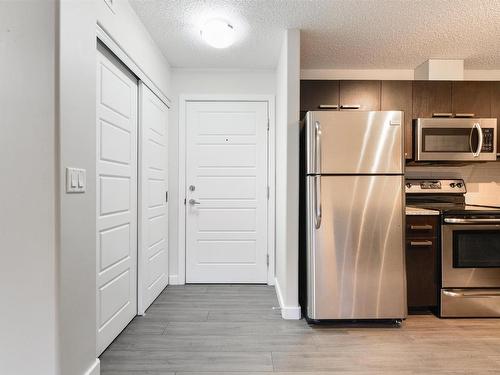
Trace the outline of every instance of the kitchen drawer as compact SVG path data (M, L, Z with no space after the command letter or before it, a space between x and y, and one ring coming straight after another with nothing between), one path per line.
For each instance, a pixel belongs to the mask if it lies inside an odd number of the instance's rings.
M406 239L418 238L433 238L437 237L439 226L439 216L422 216L406 215Z
M440 317L458 317L462 318L467 317L471 318L486 317L491 317L498 318L500 315L500 290L496 289L441 289L441 300Z

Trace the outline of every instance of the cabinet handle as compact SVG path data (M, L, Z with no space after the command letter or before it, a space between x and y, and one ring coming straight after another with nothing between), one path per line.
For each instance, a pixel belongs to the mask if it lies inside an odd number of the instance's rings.
M431 241L410 241L410 245L412 246L421 247L428 247L433 245L433 242Z
M431 225L425 224L427 225L410 225L410 229L413 230L432 230L433 228L433 226Z
M433 112L432 117L443 117L450 118L454 115L451 113L434 113Z
M339 106L335 104L321 104L317 107L319 107L319 109L338 109Z
M360 109L361 107L362 106L358 104L355 104L351 105L341 105L340 108L343 109Z
M455 117L460 118L471 118L475 117L475 114L473 113L457 113L456 112Z

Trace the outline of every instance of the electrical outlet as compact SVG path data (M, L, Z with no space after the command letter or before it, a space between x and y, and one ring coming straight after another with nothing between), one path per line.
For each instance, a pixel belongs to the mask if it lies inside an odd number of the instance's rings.
M86 189L86 169L72 168L68 167L66 170L66 193L84 193Z

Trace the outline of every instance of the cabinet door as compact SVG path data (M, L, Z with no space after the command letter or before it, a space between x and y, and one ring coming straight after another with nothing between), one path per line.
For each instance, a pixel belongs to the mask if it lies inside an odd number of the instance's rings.
M337 109L339 102L339 82L330 80L302 80L300 84L300 111L303 112L315 110L332 109Z
M439 241L438 237L439 225L439 216L406 216L406 260L407 282L407 298L409 307L432 307L437 306L437 298L439 291L439 278L438 266L439 252Z
M451 86L451 82L447 81L413 81L413 119L425 117L431 117L435 114L441 113L452 114Z
M406 258L407 280L407 302L409 307L429 307L437 305L438 286L437 273L437 238L431 238L429 239L406 239Z
M492 88L491 95L491 117L496 118L497 118L497 130L500 126L500 82L491 82L492 86L490 87ZM500 152L500 138L497 133L497 156Z
M381 86L381 110L400 110L404 112L405 140L405 159L411 159L413 155L412 148L413 148L412 141L412 81L382 81Z
M341 110L345 110L354 109L367 111L374 110L380 110L380 101L381 81L364 81L354 80L352 81L340 81L339 88L340 86L340 104Z
M491 117L491 82L477 81L455 81L452 85L452 111L455 116L464 115L473 115L473 117Z

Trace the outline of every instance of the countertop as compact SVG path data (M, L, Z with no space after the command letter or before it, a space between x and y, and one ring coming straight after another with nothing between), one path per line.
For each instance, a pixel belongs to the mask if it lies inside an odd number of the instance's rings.
M406 206L406 215L439 215L439 211L428 209L421 208L410 206Z

